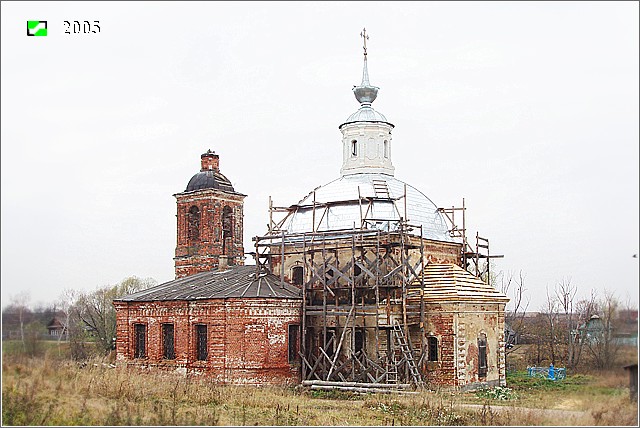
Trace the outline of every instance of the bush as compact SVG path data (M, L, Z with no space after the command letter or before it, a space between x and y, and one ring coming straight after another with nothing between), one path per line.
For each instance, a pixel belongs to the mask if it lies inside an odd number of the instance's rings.
M482 389L476 392L476 396L480 398L486 398L494 400L503 400L501 401L515 400L519 397L517 395L511 388L498 386L497 387L486 389Z

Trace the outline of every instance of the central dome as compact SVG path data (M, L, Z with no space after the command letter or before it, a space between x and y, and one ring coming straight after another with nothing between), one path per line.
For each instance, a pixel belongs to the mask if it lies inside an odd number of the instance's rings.
M284 224L283 229L289 233L313 232L313 205L314 199L316 204L315 215L316 231L359 228L363 221L362 229L388 231L398 230L398 221L404 216L406 203L407 220L410 226L422 226L422 236L427 239L449 242L455 242L449 234L446 222L434 203L420 191L409 185L387 174L354 174L341 177L311 192L296 205L294 211ZM419 230L415 229L409 233L419 235Z

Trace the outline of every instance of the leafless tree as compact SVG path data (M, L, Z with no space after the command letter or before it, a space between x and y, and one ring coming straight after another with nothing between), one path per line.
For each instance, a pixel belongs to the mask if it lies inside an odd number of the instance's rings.
M585 328L592 315L596 313L597 308L596 307L597 294L595 290L591 290L590 297L587 299L580 300L576 303L575 308L576 328L571 332L573 337L572 338L574 348L573 366L576 367L580 364L581 357L585 342L586 334L586 330Z
M616 339L614 334L616 327L619 305L617 298L609 291L605 291L603 298L597 304L597 318L592 318L594 321L587 333L586 343L589 350L594 359L596 367L603 369L611 368L615 363L620 346Z
M30 300L30 296L27 291L23 291L11 297L11 304L15 309L18 314L19 321L20 327L20 333L23 350L23 352L26 352L25 329L25 316L30 310L28 306Z
M109 285L100 287L92 292L85 293L81 293L78 297L75 307L79 319L92 333L95 337L99 350L107 354L112 349L116 332L116 315L113 300L128 294L148 288L156 284L155 280L151 278L142 279L134 276L125 279L116 285Z
M70 289L65 289L60 296L58 300L57 304L60 309L64 314L64 324L63 329L57 340L58 346L58 351L60 354L60 344L62 340L65 336L68 342L69 340L69 330L70 322L72 315L73 308L78 298L78 292L74 290Z
M546 289L546 298L545 306L541 309L547 323L548 334L546 336L545 341L548 347L550 353L551 363L555 366L557 362L557 344L558 314L558 308L559 306L555 296L551 295L547 286Z
M505 353L507 357L512 352L518 348L518 337L524 332L524 318L529 305L529 296L525 296L526 289L525 286L525 278L521 270L516 278L513 272L508 272L506 276L502 276L500 290L510 298L509 305L510 309L506 311L505 318L505 322L511 331L505 336L506 348Z
M564 360L566 365L571 368L575 367L575 334L572 333L575 331L574 320L574 302L577 291L577 287L571 284L571 278L567 278L562 280L556 285L555 290L556 297L559 303L560 307L564 314L564 322L562 326L564 332L566 347L564 355Z

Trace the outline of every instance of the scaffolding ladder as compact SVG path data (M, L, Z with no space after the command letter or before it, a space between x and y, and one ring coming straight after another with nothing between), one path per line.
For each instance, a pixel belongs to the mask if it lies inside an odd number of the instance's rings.
M410 376L415 384L420 387L424 385L423 381L416 364L413 353L408 344L404 331L396 319L393 324L393 331L396 341L400 348L409 369Z

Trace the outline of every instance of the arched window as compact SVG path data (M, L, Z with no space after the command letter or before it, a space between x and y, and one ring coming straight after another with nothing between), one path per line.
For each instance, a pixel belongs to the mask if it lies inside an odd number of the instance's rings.
M223 209L222 221L223 237L224 239L229 238L233 236L233 223L232 210L229 206L225 206Z
M429 336L427 344L428 344L428 361L438 361L438 342L437 337L433 336Z
M478 377L486 377L487 373L487 341L486 334L481 333L478 338Z
M200 209L196 206L192 206L189 210L187 217L187 223L188 231L187 229L188 237L189 241L198 241L200 233L199 227L200 229Z
M356 140L352 140L351 143L351 152L352 156L357 156L357 142Z
M304 270L302 266L294 266L292 269L292 276L293 284L296 285L303 285L303 278Z
M384 140L384 158L388 158L388 141L386 140Z

